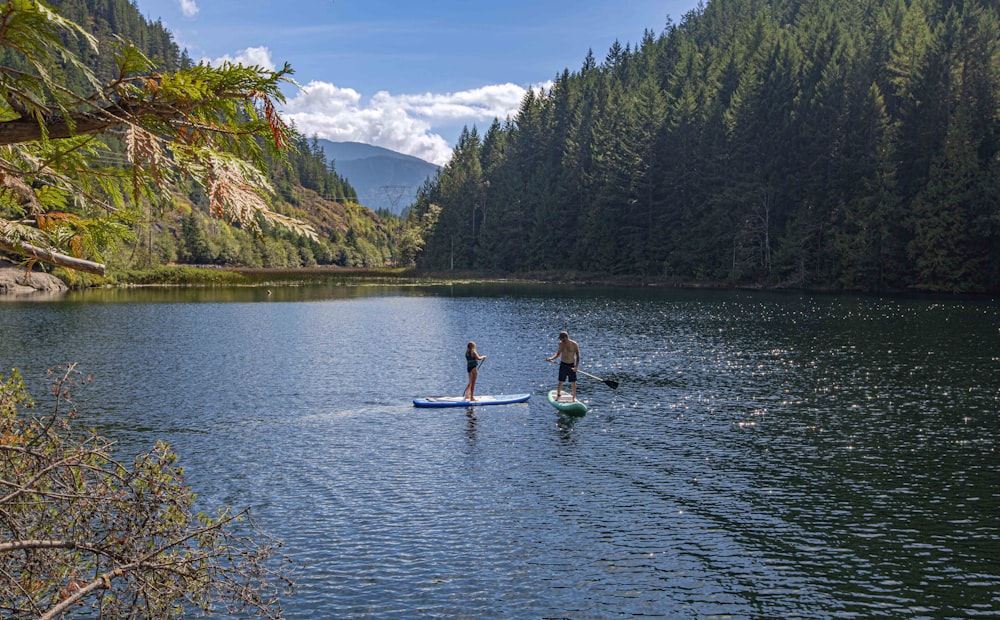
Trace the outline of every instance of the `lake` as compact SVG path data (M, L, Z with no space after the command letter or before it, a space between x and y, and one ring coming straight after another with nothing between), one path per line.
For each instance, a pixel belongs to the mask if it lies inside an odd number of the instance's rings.
M284 542L302 570L295 595L284 602L287 617L450 618L997 617L1000 611L1000 305L995 301L499 284L417 286L330 284L284 288L103 290L74 293L56 302L0 302L0 370L18 366L40 402L47 386L46 369L71 361L95 380L75 392L80 422L118 440L126 455L165 439L176 449L204 507L251 506L259 525ZM577 391L592 408L584 418L561 418L544 398L556 379L556 365L546 363L563 328L581 345L584 371L621 383L617 390L581 375ZM476 391L481 394L532 392L529 403L470 409L414 409L413 397L462 393L466 379L463 352L471 339L486 356Z

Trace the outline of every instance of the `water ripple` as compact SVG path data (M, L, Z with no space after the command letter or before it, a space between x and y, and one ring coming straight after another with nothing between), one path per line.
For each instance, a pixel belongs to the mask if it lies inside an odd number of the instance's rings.
M411 289L250 303L142 303L0 306L0 354L9 360L16 350L29 380L58 358L80 360L97 379L79 401L88 421L132 450L166 438L178 451L202 504L252 505L257 520L280 539L303 570L296 596L286 602L287 617L429 617L500 618L959 617L1000 615L1000 497L995 485L1000 434L1000 337L996 304L698 291L644 291L472 285L426 290ZM546 363L559 329L569 329L582 345L586 370L621 383L619 391L582 378L578 389L592 410L580 419L559 418L541 396L554 380L555 367ZM465 379L461 353L470 338L490 357L480 374L480 393L534 392L530 403L501 407L425 410L411 407L413 396L461 392ZM58 321L79 326L56 339L41 327Z

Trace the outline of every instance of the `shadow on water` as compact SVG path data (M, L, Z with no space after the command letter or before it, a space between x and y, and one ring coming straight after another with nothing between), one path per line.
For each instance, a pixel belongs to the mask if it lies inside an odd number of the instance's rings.
M478 421L476 416L474 407L468 407L466 410L466 417L467 421L466 430L466 436L470 441L474 442L478 439L477 426Z
M564 440L568 440L572 438L572 434L576 425L585 416L577 415L573 415L561 412L558 412L556 424L560 430L560 435Z

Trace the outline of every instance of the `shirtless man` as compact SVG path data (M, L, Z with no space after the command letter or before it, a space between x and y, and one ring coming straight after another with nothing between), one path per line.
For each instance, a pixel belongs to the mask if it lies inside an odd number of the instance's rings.
M553 362L556 358L560 358L557 389L557 401L561 396L561 391L563 382L569 380L571 385L571 390L573 401L577 401L576 394L576 386L577 376L576 372L580 361L580 349L578 343L570 339L566 331L561 331L558 337L560 342L557 352L553 355L547 358L547 362Z

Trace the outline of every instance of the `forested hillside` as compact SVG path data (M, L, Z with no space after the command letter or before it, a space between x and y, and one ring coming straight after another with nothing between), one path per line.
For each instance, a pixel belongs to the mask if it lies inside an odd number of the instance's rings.
M554 270L750 285L815 287L873 291L908 290L963 292L1000 292L1000 7L987 0L712 0L657 35L649 30L638 44L614 45L600 62L589 53L578 71L561 73L548 93L528 94L514 120L464 132L447 167L423 188L411 216L416 221L441 212L419 263L425 267L527 271Z
M210 218L207 197L193 185L182 182L164 188L162 201L137 207L141 214L134 223L134 240L124 243L119 252L107 257L109 266L130 268L153 266L171 262L256 267L295 267L331 264L347 266L383 267L404 260L394 251L404 234L404 222L388 214L379 215L357 203L357 192L325 156L315 139L299 136L285 162L269 160L269 177L274 190L273 210L309 223L317 231L317 238L304 237L284 229L265 227L263 238L230 223ZM114 61L116 36L134 43L141 51L153 58L164 71L194 64L185 51L180 50L163 24L145 19L130 0L50 0L48 4L98 38L100 51L96 54L85 41L67 37L66 46L103 81L113 79L117 66ZM63 72L62 81L76 92L86 92L90 84L72 67L52 67ZM3 53L0 64L15 65L19 62L15 54ZM124 144L113 147L121 153Z

